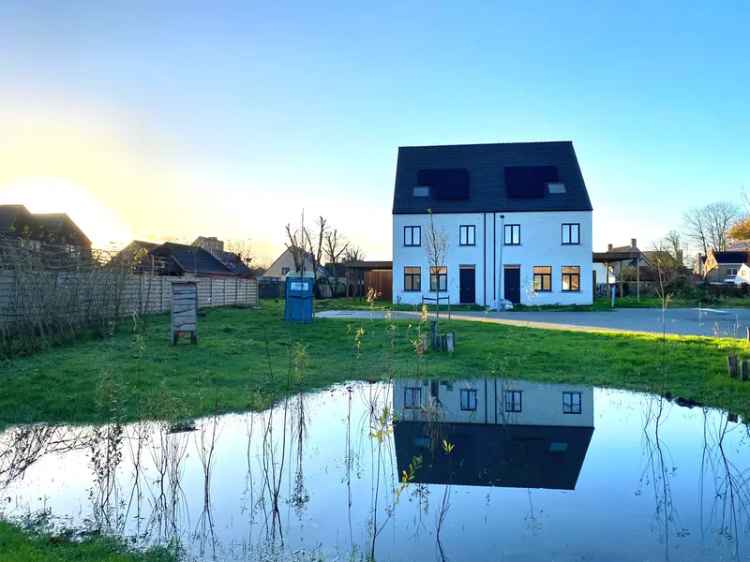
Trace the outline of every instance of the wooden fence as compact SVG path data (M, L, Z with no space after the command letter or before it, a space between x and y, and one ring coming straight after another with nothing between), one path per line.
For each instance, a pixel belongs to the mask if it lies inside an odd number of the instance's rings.
M85 314L86 310L96 307L109 309L112 316L128 316L134 313L144 314L171 311L171 284L175 281L195 281L198 286L198 304L199 308L229 306L254 306L258 304L258 286L256 280L231 277L181 277L140 274L112 274L110 279L100 273L94 280L88 272L39 273L34 277L23 277L23 287L15 271L0 271L0 323L12 323L21 316L30 314L27 305L21 311L21 303L32 302L32 313L46 314L51 312L55 304L65 307L66 313L73 316ZM33 298L37 292L34 283L40 281L39 292L46 291L50 296L42 298ZM56 288L50 292L49 286Z

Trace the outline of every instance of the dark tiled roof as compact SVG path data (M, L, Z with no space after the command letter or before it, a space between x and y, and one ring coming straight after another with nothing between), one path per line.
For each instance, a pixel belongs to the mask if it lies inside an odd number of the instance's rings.
M36 213L32 215L36 223L36 227L41 231L43 236L52 241L57 241L76 244L82 246L90 247L91 242L70 217L65 213L48 213L40 214Z
M90 248L91 242L71 218L66 213L31 213L22 205L0 205L0 233L52 243L67 243Z
M252 276L252 271L245 262L241 259L239 255L235 253L226 251L221 253L221 260L228 270L238 275L245 276Z
M233 273L217 259L207 251L199 247L168 242L167 242L150 251L155 256L173 259L175 263L183 273L199 274L228 275L233 275Z
M345 263L346 268L351 269L378 270L392 270L392 261L356 261L354 262L349 262Z
M432 434L428 422L397 421L392 425L399 473L409 470L409 465L415 457L423 454L424 449L419 447L420 437L432 435L437 428L440 438L456 445L452 456L440 454L425 456L423 463L414 476L414 483L442 484L571 490L575 488L594 431L592 427L560 426L500 425L469 423L433 423ZM568 446L558 453L550 454L553 443L564 443Z
M724 252L714 252L714 256L718 264L719 263L748 263L750 256L750 252L744 251L726 251Z
M591 211L592 207L572 143L568 141L555 142L508 143L405 147L399 147L393 206L393 214L423 213L430 209L435 212ZM435 199L432 195L428 197L414 197L413 188L418 185L418 176L422 170L453 170L466 169L469 177L469 197L461 200ZM519 172L519 167L552 167L556 169L558 181L565 184L566 193L550 194L545 191L542 197L512 197L506 185L506 176L518 181L538 179L535 174L506 173L506 168L514 168ZM537 193L536 186L520 187L520 192ZM514 192L518 196L520 186L514 186Z
M0 205L0 232L5 233L10 233L14 231L18 218L22 217L30 221L31 215L24 205Z

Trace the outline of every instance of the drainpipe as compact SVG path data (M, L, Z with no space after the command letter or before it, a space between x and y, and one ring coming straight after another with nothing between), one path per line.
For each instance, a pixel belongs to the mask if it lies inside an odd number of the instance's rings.
M504 275L503 260L504 238L504 214L500 214L500 220L501 226L500 230L499 253L499 262L497 267L498 275L498 294L496 304L497 311L500 312L500 303L503 298L504 300Z

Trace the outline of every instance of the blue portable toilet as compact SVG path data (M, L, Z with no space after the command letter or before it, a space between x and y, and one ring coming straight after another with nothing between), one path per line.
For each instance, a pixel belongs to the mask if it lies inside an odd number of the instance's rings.
M314 279L302 277L286 277L285 321L310 323L313 319L313 291Z

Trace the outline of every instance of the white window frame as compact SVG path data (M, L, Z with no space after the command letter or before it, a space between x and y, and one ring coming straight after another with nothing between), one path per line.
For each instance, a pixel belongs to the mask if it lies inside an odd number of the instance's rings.
M504 229L503 242L505 246L516 246L521 245L521 224L505 224Z
M408 225L403 227L403 241L405 247L421 247L421 226L417 225Z
M562 223L561 228L561 245L580 245L580 223Z
M476 225L459 225L459 246L476 246Z

